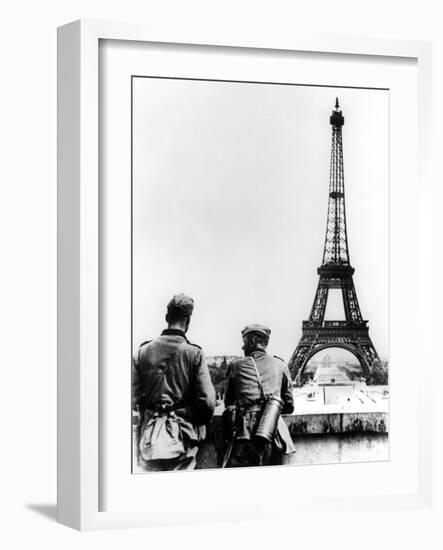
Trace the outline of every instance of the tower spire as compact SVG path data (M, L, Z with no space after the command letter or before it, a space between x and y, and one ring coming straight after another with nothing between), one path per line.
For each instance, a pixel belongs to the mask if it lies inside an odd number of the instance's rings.
M323 260L322 265L349 265L350 261L349 256L346 223L344 181L343 152L342 137L342 128L344 124L344 118L339 107L338 97L337 96L335 106L330 117L330 123L332 126L332 136L329 185L328 211Z

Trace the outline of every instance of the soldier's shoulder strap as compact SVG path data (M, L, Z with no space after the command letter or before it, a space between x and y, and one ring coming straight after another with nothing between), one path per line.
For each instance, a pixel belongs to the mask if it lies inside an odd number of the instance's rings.
M140 363L140 354L142 347L143 347L151 342L152 342L152 340L148 340L141 343L134 357L134 361L135 365L139 365Z
M147 344L151 343L154 340L150 339L152 340L148 340L141 343L139 347L140 348Z
M196 344L191 342L188 339L187 343L192 346L200 350L202 350L202 347Z

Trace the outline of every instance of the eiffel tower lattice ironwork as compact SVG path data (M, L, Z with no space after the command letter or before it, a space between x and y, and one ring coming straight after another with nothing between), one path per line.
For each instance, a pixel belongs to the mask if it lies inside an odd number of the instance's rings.
M292 377L298 384L302 383L304 370L310 358L323 348L339 347L347 350L354 354L360 362L364 377L368 379L375 361L380 361L375 348L370 338L367 323L362 317L353 280L354 269L350 263L346 223L342 133L344 118L337 99L330 120L332 127L332 139L327 223L322 265L318 269L319 281L309 319L303 322L301 339L291 358L289 365ZM335 321L325 320L325 313L330 289L341 289L345 320Z

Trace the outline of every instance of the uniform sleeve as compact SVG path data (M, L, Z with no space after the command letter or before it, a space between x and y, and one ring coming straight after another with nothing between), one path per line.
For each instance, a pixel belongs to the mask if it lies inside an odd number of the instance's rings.
M289 370L286 363L283 368L282 384L281 391L281 397L284 403L282 410L282 414L291 414L294 410L293 387Z
M232 373L232 366L231 366L227 374L227 380L225 390L224 403L226 408L227 407L233 405L235 401L233 380Z
M140 402L141 392L141 382L139 372L138 358L138 354L132 359L132 408L135 410L137 406Z
M204 354L200 349L195 358L194 383L194 388L192 402L192 408L197 420L201 424L207 424L212 418L215 407L215 391L211 380L209 371Z

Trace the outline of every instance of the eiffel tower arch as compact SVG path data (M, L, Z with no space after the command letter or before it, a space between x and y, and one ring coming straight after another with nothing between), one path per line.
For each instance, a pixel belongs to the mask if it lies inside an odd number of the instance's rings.
M323 330L317 330L312 331L309 327L303 326L303 335L291 359L290 366L291 373L297 383L302 383L304 370L311 358L320 351L329 348L340 348L350 352L356 357L362 368L362 374L367 380L370 376L373 363L378 360L378 356L368 334L368 329L359 331L353 329L346 331L345 321L340 327L341 321L326 321ZM300 365L296 371L293 367Z
M330 118L332 133L328 209L325 240L322 264L318 269L319 281L309 318L302 323L302 336L289 362L289 368L293 379L300 385L303 380L303 374L309 359L320 350L333 347L342 348L352 353L359 360L364 378L369 379L374 363L381 361L370 338L367 322L362 316L353 280L354 269L350 263L346 222L344 178L343 160L342 129L344 119L337 97L335 107ZM345 320L325 320L325 313L330 289L340 289L341 291Z

